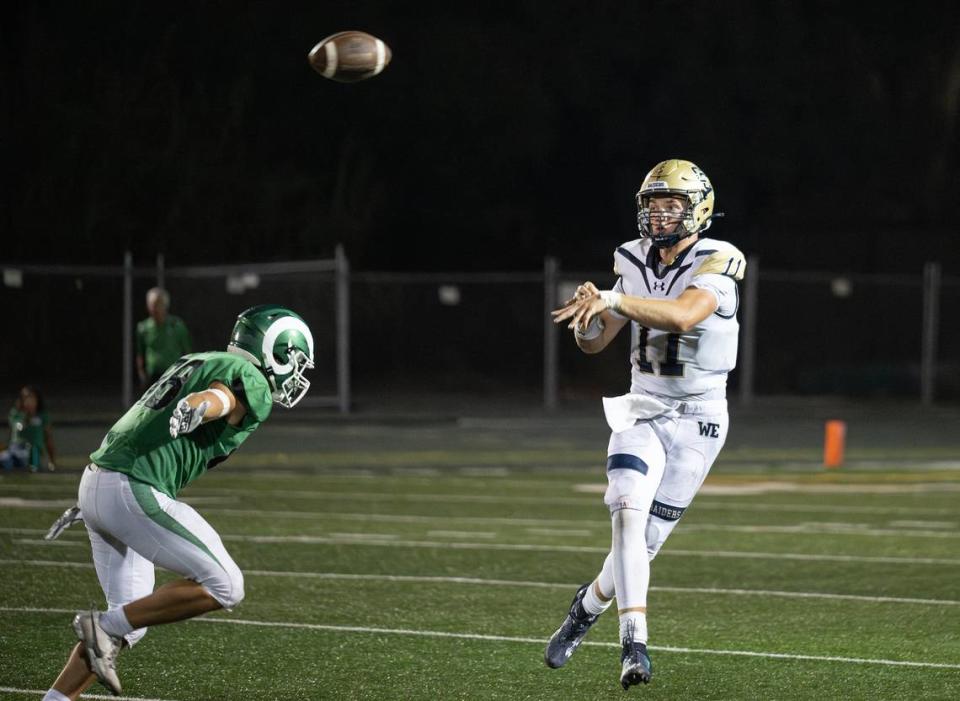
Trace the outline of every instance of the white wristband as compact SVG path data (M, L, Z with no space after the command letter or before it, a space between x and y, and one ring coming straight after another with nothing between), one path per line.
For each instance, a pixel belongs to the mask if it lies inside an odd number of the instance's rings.
M595 315L587 326L585 330L581 331L579 325L575 327L575 333L576 337L582 340L592 340L600 336L604 329L604 325L599 315Z
M607 306L607 308L615 311L619 311L619 307L622 301L622 294L613 290L603 290L599 293L601 298Z
M221 413L215 418L221 418L229 413L230 409L230 402L226 393L221 390L214 388L209 388L207 391L211 393L218 398L221 403Z

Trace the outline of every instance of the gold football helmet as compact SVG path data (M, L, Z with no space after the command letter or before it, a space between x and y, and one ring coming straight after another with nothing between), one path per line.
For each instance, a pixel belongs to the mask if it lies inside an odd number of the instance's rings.
M714 202L714 190L706 174L692 162L678 159L669 159L657 164L646 176L636 196L638 211L638 226L643 238L650 238L653 245L659 248L669 248L688 236L700 233L709 228L713 214ZM679 217L677 227L669 234L653 234L650 224L650 199L658 196L674 196L686 198L687 206Z

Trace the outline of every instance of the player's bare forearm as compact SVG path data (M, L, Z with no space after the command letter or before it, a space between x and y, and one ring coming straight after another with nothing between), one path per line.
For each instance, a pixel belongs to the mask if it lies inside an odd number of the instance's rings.
M218 419L229 414L236 408L237 401L232 391L225 385L218 382L213 382L208 390L190 394L186 398L191 407L196 408L205 402L209 403L203 415L203 423Z
M568 328L587 329L595 317L608 309L612 309L622 315L644 326L670 332L685 332L697 325L717 309L717 299L712 293L693 287L686 289L676 300L649 299L626 295L608 290L602 291L580 300L572 300L564 308L553 312L555 322L569 321Z
M199 407L205 402L207 403L203 416L202 423L206 423L230 415L240 409L245 409L232 392L229 387L219 382L213 382L208 390L189 394L185 398L189 405L195 409Z
M178 402L170 418L170 435L175 438L193 431L202 424L224 418L232 425L238 425L246 413L246 407L227 386L219 382L213 382L207 390L188 394Z
M690 323L693 317L687 305L682 304L677 300L657 300L645 299L624 295L617 309L620 313L646 327L671 332L685 332L694 326L699 320Z

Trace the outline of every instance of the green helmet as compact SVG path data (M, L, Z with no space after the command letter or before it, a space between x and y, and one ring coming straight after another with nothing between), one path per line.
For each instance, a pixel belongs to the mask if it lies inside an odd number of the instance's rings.
M247 309L238 315L227 349L248 359L264 373L271 387L273 401L289 409L301 400L311 383L303 375L304 371L314 367L314 344L312 334L302 318L287 308L276 305L260 305Z

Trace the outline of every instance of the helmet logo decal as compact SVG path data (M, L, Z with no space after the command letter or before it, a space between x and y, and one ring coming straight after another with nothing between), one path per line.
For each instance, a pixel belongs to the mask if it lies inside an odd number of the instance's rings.
M273 349L279 335L286 331L295 330L300 332L306 338L309 350L309 359L313 360L314 346L312 334L303 320L294 317L286 316L278 319L272 323L264 334L262 344L262 355L274 373L281 375L291 372L295 367L289 359L282 365L277 364L274 356Z

